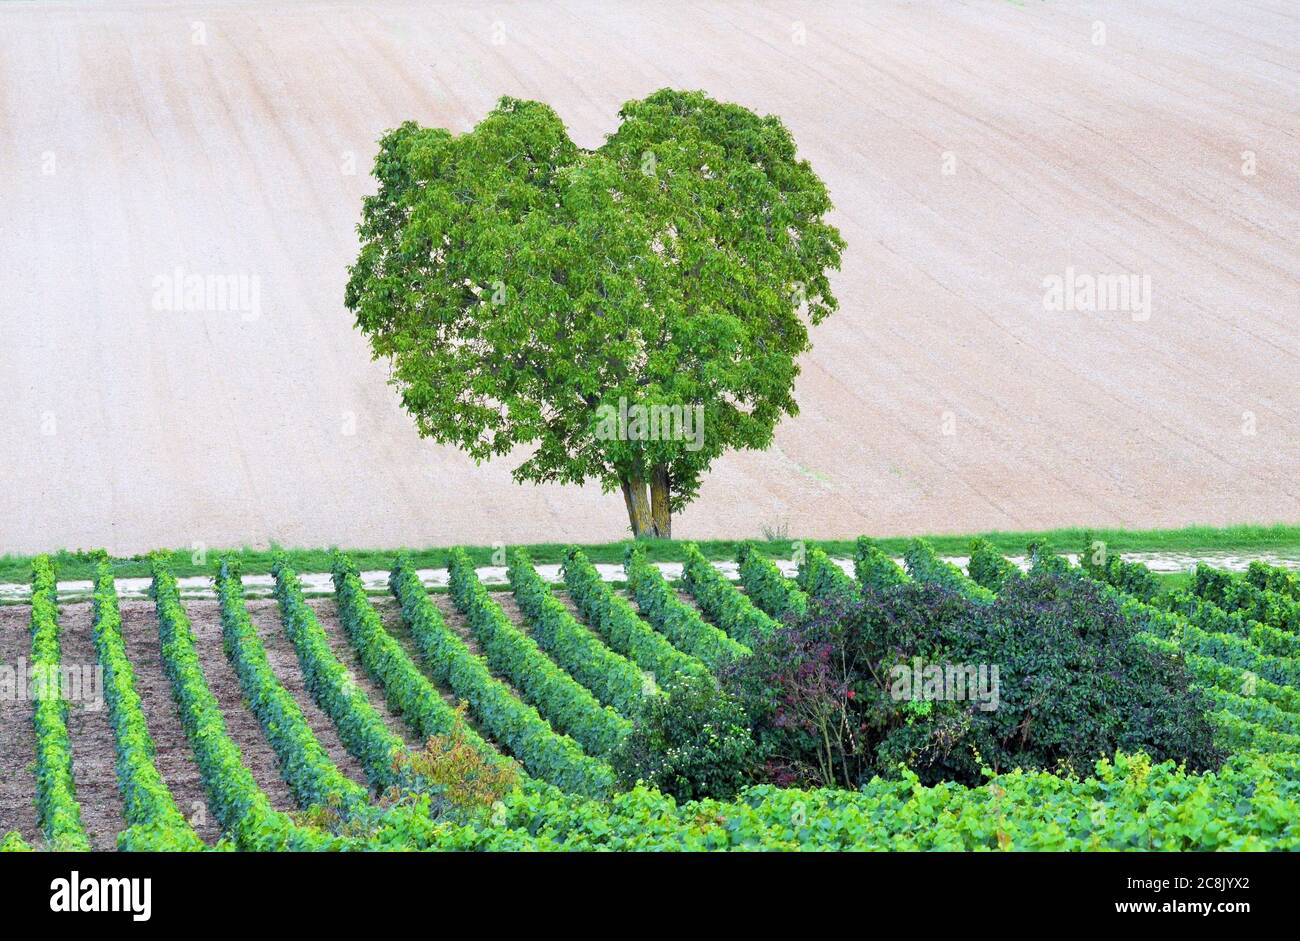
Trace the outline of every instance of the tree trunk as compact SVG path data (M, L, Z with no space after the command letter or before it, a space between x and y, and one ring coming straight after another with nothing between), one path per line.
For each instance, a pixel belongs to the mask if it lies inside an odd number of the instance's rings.
M632 531L634 538L653 535L653 520L646 482L643 478L625 476L622 480L622 489Z
M651 512L655 534L658 538L671 539L670 482L667 464L660 464L653 467L650 485L651 501Z

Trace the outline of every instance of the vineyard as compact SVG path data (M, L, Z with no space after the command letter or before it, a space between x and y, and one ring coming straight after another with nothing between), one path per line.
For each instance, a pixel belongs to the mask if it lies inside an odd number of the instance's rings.
M635 549L625 558L626 591L603 581L582 550L565 554L562 586L544 582L523 548L509 553L509 592L488 591L464 552L450 554L448 593L429 591L404 557L392 568L387 596L366 592L348 556L334 556L332 599L307 598L287 560L274 565L275 598L247 599L237 564L222 561L212 581L217 600L182 600L165 562L154 562L150 602L119 601L110 560L100 561L91 602L59 605L55 570L45 557L33 565L31 604L0 607L1 662L22 665L29 696L7 695L3 708L4 781L0 807L4 850L775 849L1256 849L1300 846L1300 579L1261 562L1239 575L1201 566L1187 587L1165 592L1147 569L1114 556L1073 565L1043 546L1033 546L1027 573L985 542L973 546L967 572L943 560L924 542L913 543L902 566L865 537L858 542L851 575L818 548L802 557L795 581L751 545L740 550L738 584L689 546L681 583L671 583ZM1084 580L1136 630L1133 643L1189 672L1206 706L1221 764L1203 772L1134 752L1099 755L1087 773L990 770L983 784L925 783L907 767L865 780L857 790L750 784L726 799L676 800L649 786L622 783L613 758L634 734L646 704L681 682L708 682L752 656L788 625L817 611L923 583L953 603L992 607L1020 581L1045 572ZM69 678L89 676L88 666L103 676L94 697ZM455 769L471 768L470 797Z

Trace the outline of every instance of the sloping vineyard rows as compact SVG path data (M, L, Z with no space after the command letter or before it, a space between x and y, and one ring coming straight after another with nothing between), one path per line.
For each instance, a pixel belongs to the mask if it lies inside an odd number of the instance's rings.
M1300 713L1285 709L1258 695L1247 696L1236 693L1220 685L1203 683L1202 688L1220 711L1227 711L1245 720L1288 735L1300 736Z
M862 586L883 590L909 581L909 576L896 562L871 540L860 536L855 545L854 567L857 579Z
M1170 596L1168 609L1181 614L1210 634L1236 635L1243 638L1264 653L1272 656L1293 658L1300 657L1300 634L1270 626L1248 618L1239 611L1228 611L1211 602L1186 591L1178 591Z
M618 796L608 805L556 795L548 800L508 801L508 817L502 825L459 832L465 848L673 849L770 848L1009 849L1250 849L1296 847L1300 841L1295 825L1300 804L1300 778L1292 755L1248 754L1234 758L1216 775L1189 775L1169 763L1152 768L1139 757L1100 762L1096 775L1080 781L1041 773L1000 775L983 788L920 787L912 780L871 783L860 795L834 791L803 792L756 787L732 805L708 801L679 808L655 794L638 790ZM1186 651L1149 633L1148 641L1173 645L1205 677L1224 679L1215 702L1223 708L1214 716L1228 741L1253 749L1294 748L1296 691L1208 657ZM1127 612L1174 622L1176 616L1137 602ZM1019 571L1004 561L987 567L1001 582ZM1228 690L1249 681L1256 698L1239 697ZM742 563L752 568L766 560L742 550ZM787 582L768 581L769 588L800 591ZM842 591L849 586L833 576L826 580Z
M451 594L455 604L466 617L491 669L506 677L556 730L573 738L589 755L604 756L613 751L631 731L631 723L610 707L601 705L594 695L547 656L533 639L516 627L480 581L467 554L458 549L452 552L449 566Z
M813 547L807 550L799 565L796 581L801 589L811 598L827 600L834 599L849 601L859 597L858 585L820 548Z
M103 688L114 737L117 776L128 828L118 835L117 845L120 850L162 851L194 851L204 849L204 844L176 805L174 798L154 763L155 745L150 735L122 633L121 617L111 567L102 561L97 568L93 599L93 637L103 674Z
M1009 580L1022 577L1022 571L999 552L993 544L986 540L978 539L972 545L968 565L968 573L972 580L997 594Z
M707 622L691 607L682 601L657 568L648 562L644 553L631 547L626 555L625 566L629 589L636 601L642 615L678 649L698 659L715 672L734 661L750 655L750 649L734 640L723 631Z
M152 590L158 617L164 669L172 683L173 695L180 710L182 725L195 756L208 797L209 808L240 850L263 851L338 849L346 845L341 840L321 832L296 825L289 815L276 811L244 762L239 747L227 732L220 705L206 683L189 620L181 604L174 577L159 564L154 564Z
M224 648L236 672L246 701L259 722L279 761L282 775L301 808L320 805L335 809L344 816L350 816L369 801L369 793L340 771L316 738L298 704L276 677L263 643L247 612L241 582L233 563L223 559L215 583L220 608Z
M956 566L940 558L932 547L922 540L914 540L909 544L904 557L907 569L912 578L918 581L939 584L980 603L989 604L995 599L995 594L969 577Z
M751 646L763 637L770 636L777 628L778 624L742 593L709 562L694 544L686 546L686 561L683 572L683 580L685 587L706 615L740 645Z
M777 566L749 544L741 545L738 555L740 581L748 598L752 599L753 604L775 620L780 621L788 616L796 618L807 612L808 599L805 593L784 577Z
M1110 582L1145 592L1149 573L1136 563L1115 564L1112 559L1105 565L1084 566L1083 571L1098 581L1105 593L1119 605L1125 616L1143 629L1138 639L1181 658L1218 708L1212 715L1220 744L1232 750L1283 754L1300 752L1300 739L1293 731L1300 717L1297 681L1300 677L1300 660L1263 653L1247 636L1206 631L1191 620L1222 624L1227 613L1208 602L1198 602L1185 611L1187 598L1176 594L1170 609L1156 607ZM1249 634L1249 623L1238 617L1235 622Z
M1086 555L1084 568L1095 578L1123 593L1148 603L1159 602L1163 608L1181 615L1205 634L1226 637L1233 635L1241 637L1267 655L1290 658L1300 655L1300 637L1293 628L1281 626L1291 622L1290 600L1279 594L1257 588L1244 578L1217 571L1203 564L1198 565L1191 589L1177 591L1165 596L1160 595L1158 580L1143 564L1124 561L1112 554L1100 564L1089 564ZM1226 646L1235 646L1231 640L1222 640ZM1262 569L1257 566L1255 570L1257 579Z
M1139 636L1142 641L1172 654L1180 656L1194 677L1204 686L1214 686L1230 692L1250 692L1251 696L1267 702L1287 712L1300 712L1300 691L1292 687L1273 683L1246 670L1197 653L1187 651L1176 641L1148 632Z
M588 623L611 648L636 663L639 668L649 673L655 682L661 682L680 673L706 677L708 669L703 662L678 650L668 639L644 622L626 600L615 594L580 550L572 548L565 552L563 576L570 595Z
M1171 610L1159 608L1123 591L1106 581L1100 581L1121 606L1126 615L1139 620L1150 634L1158 638L1172 641L1190 656L1199 656L1239 671L1246 683L1248 674L1251 681L1262 688L1256 691L1261 696L1274 687L1291 690L1300 685L1300 660L1287 656L1278 656L1267 653L1252 640L1252 624L1241 618L1232 618L1211 602L1199 601L1184 594L1175 594ZM1244 633L1228 633L1214 628L1232 627ZM1265 639L1270 645L1278 641L1269 633ZM1114 574L1117 570L1108 568L1104 573ZM1120 575L1129 583L1133 577ZM1200 625L1207 624L1211 629L1207 630ZM1278 693L1279 698L1291 699ZM1124 563L1131 567L1137 563Z
M367 599L356 567L345 556L336 555L333 566L333 576L340 619L350 642L368 673L384 692L389 703L423 740L451 736L457 729L459 717L404 649L384 628L379 614ZM510 763L473 729L465 727L459 730L463 739L488 761Z
M1220 709L1215 718L1221 727L1232 726L1239 740L1245 724L1261 724L1282 736L1271 744L1290 746L1288 736L1295 733L1292 718L1300 707L1300 692L1295 688L1300 677L1300 662L1285 652L1293 649L1294 635L1246 619L1240 612L1230 612L1185 591L1157 599L1167 607L1156 607L1158 582L1144 565L1124 561L1114 554L1093 564L1085 553L1082 571L1102 584L1127 618L1143 628L1142 641L1179 656ZM986 542L979 541L972 548L970 568L990 585L999 585L1021 574ZM1037 564L1060 565L1059 557L1042 557ZM1256 566L1257 579L1266 567ZM1222 589L1225 579L1214 580Z
M350 753L360 762L372 787L379 789L402 785L402 759L406 751L404 742L390 730L378 712L332 651L328 638L305 599L297 576L281 558L272 565L282 622L296 650L307 687L316 703L335 723L341 740Z
M576 620L554 595L532 565L526 551L521 548L510 553L509 577L515 598L531 629L531 635L541 649L600 700L626 717L635 716L646 694L647 682L636 664L612 650L595 634Z
M1300 574L1257 560L1250 563L1245 577L1247 582L1262 591L1271 591L1300 602Z
M749 545L739 551L742 592L692 555L688 559L684 583L708 620L629 558L630 583L650 625L607 585L576 549L566 554L564 579L587 624L573 618L520 551L511 555L511 583L530 630L512 624L461 556L453 559L453 595L490 662L476 656L446 623L406 558L398 561L389 582L430 672L428 677L383 626L350 562L337 556L333 570L339 613L348 640L396 710L422 735L447 735L459 719L434 682L467 701L482 729L538 776L504 798L489 820L451 825L404 806L379 808L331 762L290 693L278 682L246 609L237 572L225 566L216 580L226 652L300 806L330 806L353 818L364 837L338 837L273 810L226 730L218 702L208 689L174 579L155 564L153 586L164 664L213 812L236 847L243 849L358 849L406 846L475 849L704 849L765 848L996 849L1251 849L1300 847L1300 676L1295 633L1284 628L1292 581L1258 565L1243 577L1203 574L1189 593L1153 594L1145 573L1125 562L1083 567L1140 630L1139 641L1179 656L1208 695L1219 740L1236 753L1216 775L1187 774L1170 763L1152 767L1141 756L1102 761L1087 779L1021 772L998 775L982 787L920 786L913 778L872 782L858 792L750 788L737 801L676 803L642 787L615 794L611 769L545 720L563 715L559 728L589 722L582 743L591 753L610 746L594 730L622 730L647 691L642 670L707 673L706 665L669 641L697 650L701 625L745 651L736 638L760 638L812 597L830 600L916 580L936 582L984 603L1020 572L988 545L973 545L968 575L940 560L922 543L909 548L906 573L867 539L858 541L853 579L816 549L804 558L796 585ZM127 658L111 576L105 565L95 581L94 640L102 666L128 827L118 838L123 849L202 848L152 763L153 749ZM280 564L275 572L281 613L312 695L378 787L401 783L404 748L346 674L290 569ZM69 747L57 697L38 724L38 800L49 845L79 848ZM59 664L53 570L46 565L34 573L33 662ZM544 707L543 715L490 674L489 665ZM1061 558L1037 551L1033 564L1051 570L1069 567ZM481 753L508 762L489 742L466 729ZM684 609L693 619L664 630ZM11 835L0 849L27 848Z
M1193 593L1231 613L1239 613L1247 619L1278 629L1293 633L1300 631L1300 601L1290 595L1258 586L1249 579L1216 570L1203 563L1197 566L1191 589ZM1255 574L1259 581L1259 569Z
M407 557L400 557L391 575L390 586L401 605L404 618L418 644L436 681L469 702L481 726L518 758L528 772L564 790L594 796L608 794L614 785L614 774L608 764L585 754L571 738L557 734L533 707L521 701L510 688L492 676L488 668L445 623Z

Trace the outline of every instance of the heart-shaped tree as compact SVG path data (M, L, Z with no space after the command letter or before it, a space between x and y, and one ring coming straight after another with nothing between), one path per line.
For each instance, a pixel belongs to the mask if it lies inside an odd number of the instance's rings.
M480 461L532 444L536 450L513 472L517 481L575 483L597 479L606 491L621 487L635 536L671 536L671 516L697 495L702 474L724 450L766 448L782 415L798 413L793 394L798 356L810 347L807 329L837 308L826 273L839 265L843 239L824 219L831 206L825 186L797 150L783 122L695 92L664 90L623 107L620 127L595 151L576 147L554 110L542 103L505 98L475 129L460 136L408 122L384 137L374 166L379 192L364 200L360 256L351 268L345 301L378 357L392 358L392 381L423 436L458 446Z

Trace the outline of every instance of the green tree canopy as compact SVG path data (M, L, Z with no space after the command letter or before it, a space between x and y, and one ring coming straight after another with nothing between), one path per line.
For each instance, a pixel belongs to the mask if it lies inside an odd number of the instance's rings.
M606 490L622 488L634 534L669 536L671 515L696 496L705 470L725 450L768 447L781 416L798 412L792 393L799 355L810 347L808 329L837 308L826 273L839 265L843 239L824 219L831 206L825 186L797 151L783 122L695 92L662 91L623 106L620 127L595 151L576 147L554 110L542 103L505 98L470 132L460 135L407 122L384 137L374 165L379 191L364 201L359 258L351 268L345 301L378 358L391 358L393 381L422 435L458 446L480 461L531 445L533 454L513 471L517 481L576 483L597 479Z

